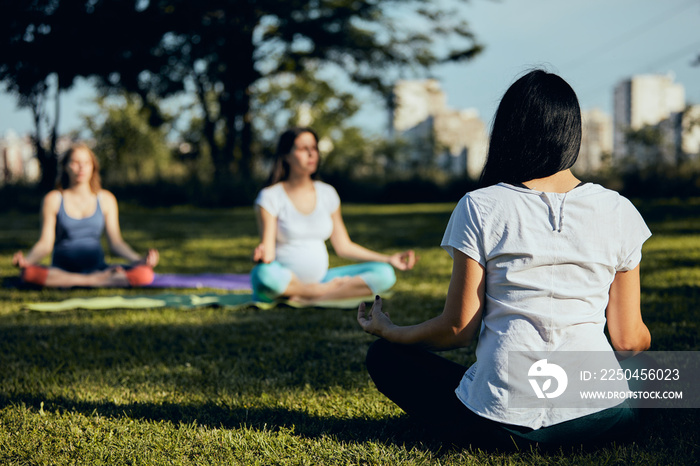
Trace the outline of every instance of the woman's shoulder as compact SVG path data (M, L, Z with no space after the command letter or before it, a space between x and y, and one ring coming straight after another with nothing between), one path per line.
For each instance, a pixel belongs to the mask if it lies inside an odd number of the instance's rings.
M616 207L625 204L632 204L629 200L617 191L610 189L598 184L590 182L587 182L580 185L570 192L573 198L580 198L584 203L585 201L596 203L596 205L607 205L610 207Z
M45 212L48 208L48 210L54 212L58 212L62 199L62 194L60 190L54 189L45 195L42 202L42 208Z
M480 188L467 192L459 202L466 205L484 205L491 206L495 203L499 202L502 199L507 198L513 193L509 190L507 185L499 184Z
M317 197L327 206L328 210L332 212L336 210L340 205L340 198L335 188L331 185L321 181L315 180L314 185L317 193Z
M277 193L284 192L284 186L282 181L266 186L259 191L258 195L265 195L271 193Z
M498 197L504 197L516 193L522 190L518 187L504 183L500 183L484 187L483 187L467 192L465 196L470 199L484 199ZM526 188L521 191L528 191Z
M97 194L98 203L104 215L108 215L114 212L117 212L117 200L113 193L109 191L104 189L100 189Z
M514 213L522 202L527 202L535 191L531 191L526 188L522 189L508 184L501 183L480 188L467 192L459 201L457 208L478 216L491 219L495 217L501 218L505 218Z
M282 182L277 182L277 183L267 186L263 188L259 191L257 196L256 201L267 198L273 197L277 197L284 193L284 188Z
M319 190L324 193L331 193L337 196L337 192L335 188L331 185L322 181L318 180L314 180L314 185L317 190Z
M263 208L276 217L280 212L281 207L284 203L284 199L286 195L282 183L280 182L263 188L259 192L254 202L254 206Z
M43 202L45 203L49 202L50 203L60 202L62 199L62 194L60 190L56 189L54 189L47 193L44 197Z
M97 194L98 200L101 202L116 203L117 201L115 195L109 191L104 189L100 189Z

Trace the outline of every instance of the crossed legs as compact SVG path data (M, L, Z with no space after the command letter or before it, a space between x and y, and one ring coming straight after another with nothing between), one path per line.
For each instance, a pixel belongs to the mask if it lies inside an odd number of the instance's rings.
M114 287L145 286L153 281L153 272L151 267L144 265L140 265L127 269L120 266L110 267L104 270L87 273L79 273L71 272L55 267L47 267L32 265L22 269L21 277L24 282L49 287L63 288L78 287Z
M456 396L455 390L467 368L428 351L414 346L400 345L379 339L370 346L366 359L367 369L378 390L441 439L459 444L469 444L493 448L509 449L515 446L522 448L529 445L556 446L569 444L590 443L624 439L626 435L634 431L636 424L636 412L625 403L596 413L535 430L529 428L501 423L484 418L469 410Z
M258 264L251 273L251 279L255 298L264 301L270 301L283 297L292 300L311 304L317 302L349 298L371 296L387 290L394 284L396 279L392 265L383 263L371 262L331 268L320 283L303 283L288 269L277 262L266 264Z

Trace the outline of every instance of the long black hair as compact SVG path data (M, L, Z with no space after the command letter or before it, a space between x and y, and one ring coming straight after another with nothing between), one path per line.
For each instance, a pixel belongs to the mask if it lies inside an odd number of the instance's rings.
M303 133L310 133L318 144L318 137L313 129L306 127L293 127L284 131L279 138L272 170L268 179L267 186L270 186L278 182L286 180L289 176L289 165L285 159L286 156L291 153L294 148L296 138ZM317 179L318 169L312 175L312 179Z
M480 181L481 186L489 186L500 182L517 183L548 176L572 167L577 160L581 143L581 113L579 103L575 93L569 84L557 75L537 69L529 72L512 84L503 97L498 107L492 129L487 159Z

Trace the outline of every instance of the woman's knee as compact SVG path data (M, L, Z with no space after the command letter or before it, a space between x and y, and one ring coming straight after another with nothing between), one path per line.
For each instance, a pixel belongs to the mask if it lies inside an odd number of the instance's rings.
M393 359L391 355L393 352L393 344L384 339L380 338L371 344L367 352L365 361L368 372L374 381L377 376L385 372L385 368L390 364Z
M375 294L379 294L392 288L396 281L396 277L394 269L390 264L378 262L373 264L373 267L371 273L371 282L370 287Z
M48 275L49 269L46 267L38 265L31 265L22 269L21 274L21 278L23 282L37 285L44 286L46 282Z
M138 287L150 285L153 281L155 276L153 270L150 266L144 265L139 265L129 269L125 271L130 286L134 287Z
M266 263L256 265L251 272L251 283L254 294L260 299L273 300L283 294L289 284L291 277L291 272L276 262Z

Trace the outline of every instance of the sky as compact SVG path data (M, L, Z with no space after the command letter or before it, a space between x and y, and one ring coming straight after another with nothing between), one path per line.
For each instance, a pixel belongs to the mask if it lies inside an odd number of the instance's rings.
M582 109L599 108L612 116L613 89L617 83L632 76L642 74L671 74L676 82L685 86L687 103L700 104L700 66L690 66L700 54L700 0L472 0L463 6L463 13L480 43L485 46L485 51L472 61L435 67L430 74L439 80L446 95L448 106L455 109L475 108L486 123L491 121L500 98L511 83L526 71L534 67L542 67L561 76L570 83L579 96ZM82 115L95 113L97 107L92 101L95 95L88 81L82 80L62 96L59 132L65 132L82 129L83 125ZM21 135L33 129L30 111L17 109L15 98L0 91L0 136L11 128ZM356 121L370 130L386 124L386 113L374 104L378 99L360 91L358 96L365 101Z

